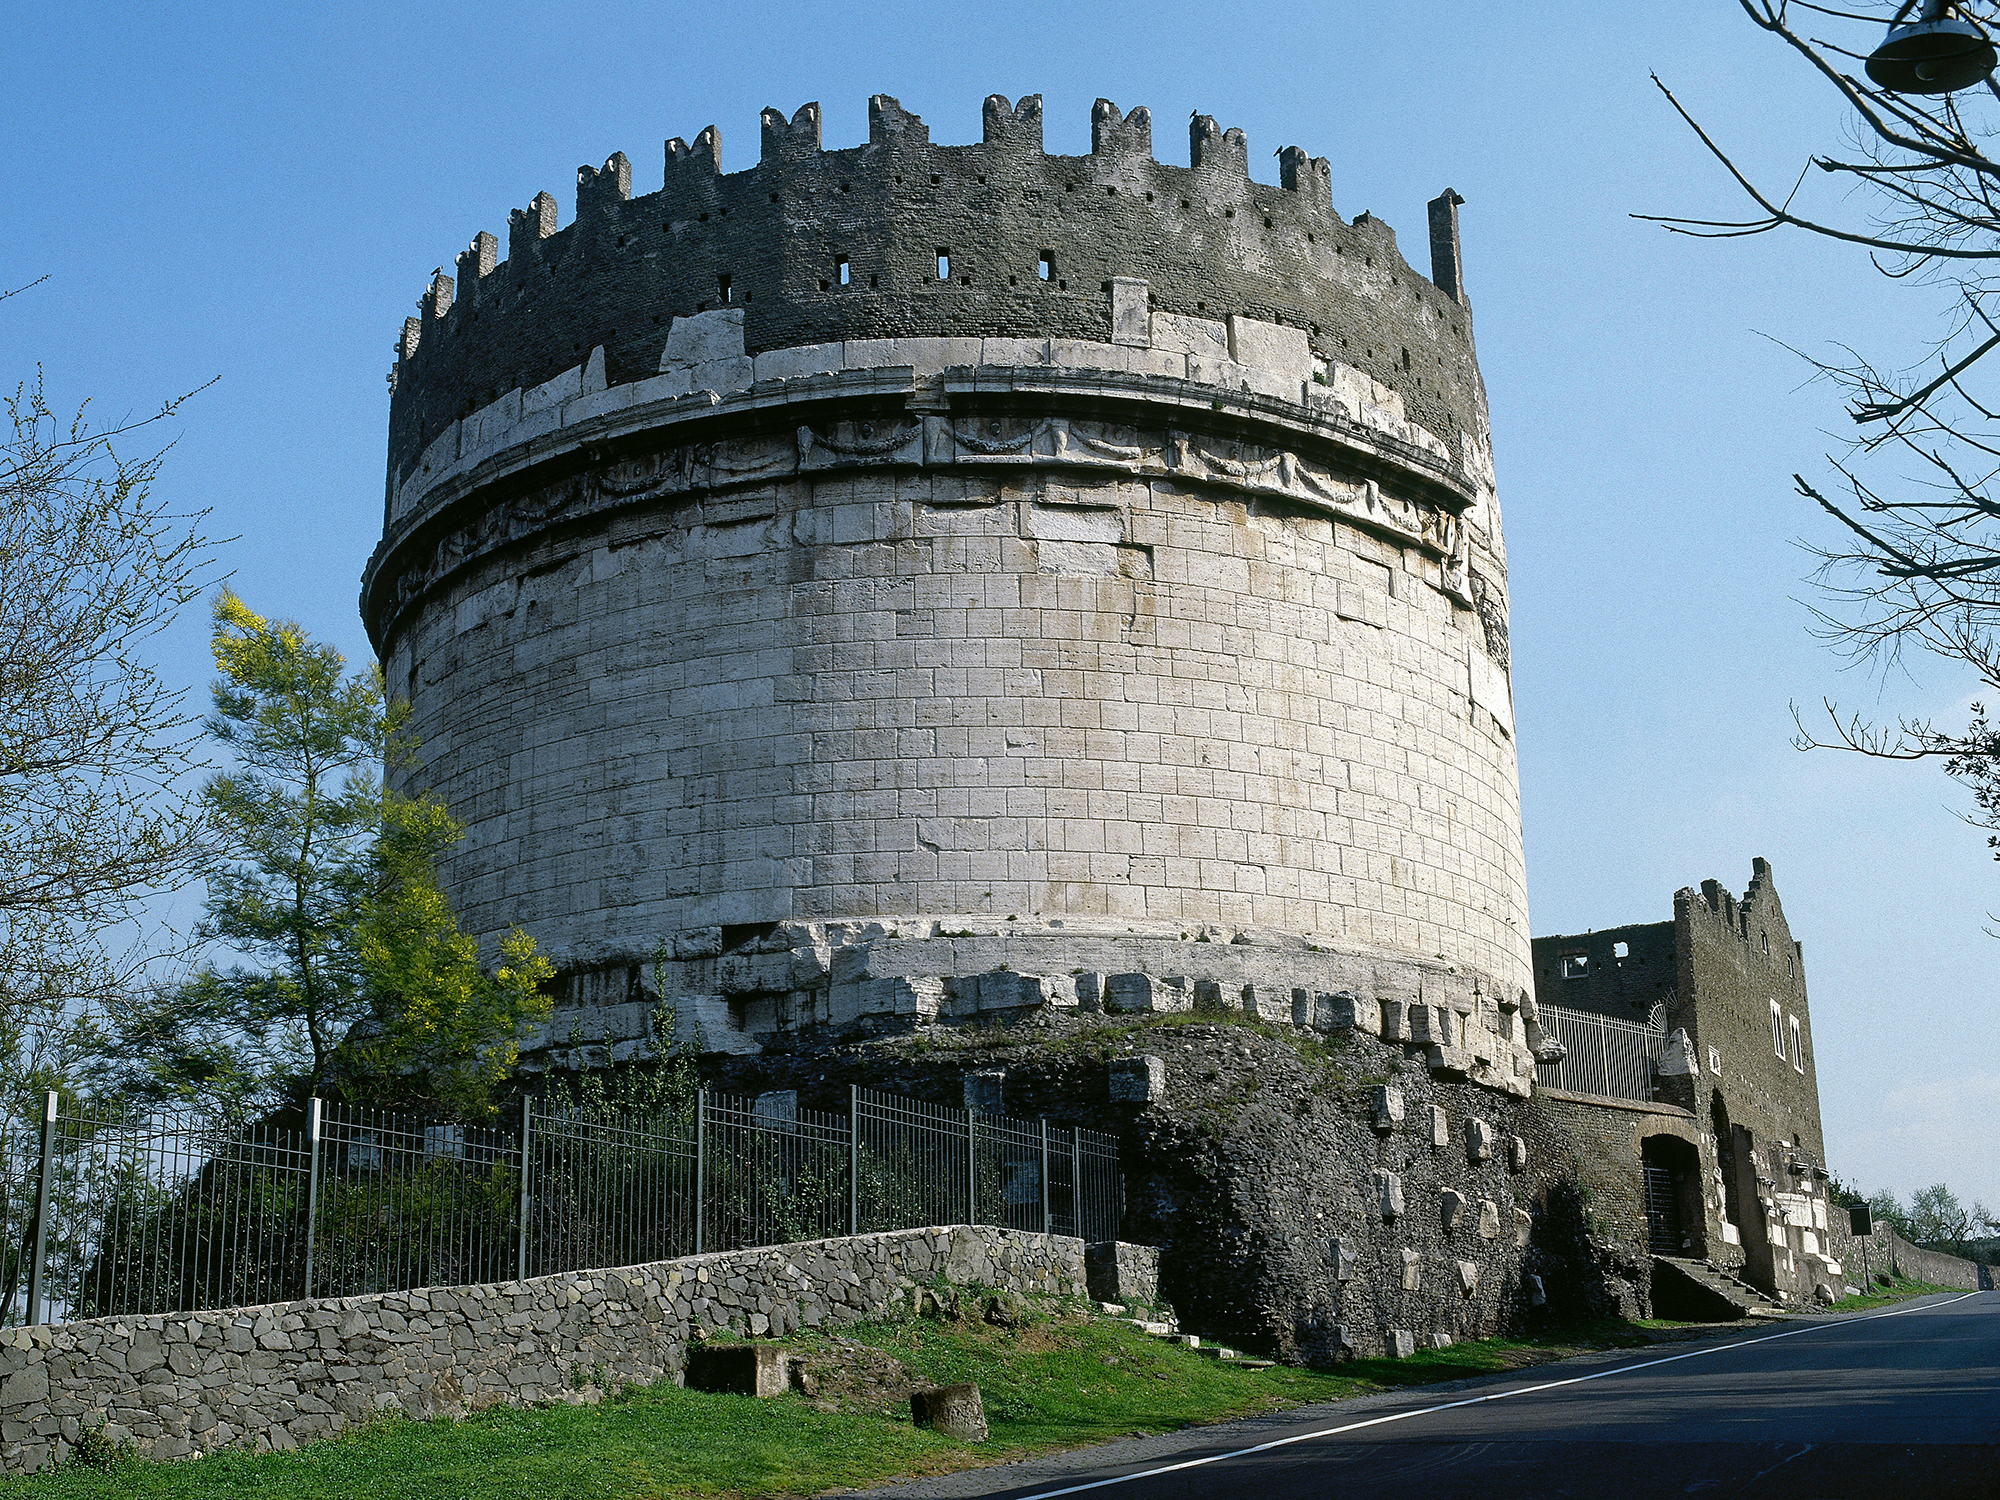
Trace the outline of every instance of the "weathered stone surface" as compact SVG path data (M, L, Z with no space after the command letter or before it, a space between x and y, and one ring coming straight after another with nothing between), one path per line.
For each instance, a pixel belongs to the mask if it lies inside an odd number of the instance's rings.
M1415 1292L1420 1290L1422 1285L1422 1254L1413 1248L1404 1247L1399 1253L1401 1268L1400 1286L1405 1292Z
M1416 1351L1416 1339L1413 1331L1401 1329L1390 1329L1387 1335L1387 1352L1390 1358L1402 1359L1411 1357Z
M1101 1302L1128 1303L1149 1307L1159 1302L1159 1251L1157 1247L1116 1241L1092 1243L1086 1247L1085 1262L1090 1297Z
M1329 1274L1335 1283L1347 1282L1353 1279L1359 1269L1356 1244L1350 1239L1343 1237L1334 1240L1329 1247Z
M1151 1103L1165 1098L1167 1089L1167 1070L1164 1060L1154 1055L1114 1058L1109 1061L1110 1096L1113 1101L1128 1103Z
M936 1430L961 1441L977 1443L987 1441L988 1429L977 1384L964 1383L911 1393L912 1417L915 1425Z
M1493 1159L1493 1131L1489 1121L1474 1117L1466 1120L1465 1127L1465 1147L1468 1160L1474 1163L1480 1163Z
M982 1070L966 1074L962 1107L968 1110L990 1114L1005 1114L1003 1096L1006 1075L1004 1070Z
M1378 1170L1373 1175L1377 1213L1384 1221L1401 1217L1405 1211L1405 1198L1403 1182L1400 1175L1386 1170Z
M1500 1221L1497 1205L1491 1199L1480 1199L1478 1206L1478 1215L1477 1228L1479 1236L1484 1239L1494 1239L1500 1235Z
M1390 1132L1402 1124L1405 1110L1403 1090L1391 1085L1382 1085L1376 1089L1373 1102L1372 1115L1374 1128L1379 1132Z
M1480 1276L1480 1268L1476 1262L1461 1260L1455 1262L1459 1284L1464 1294L1469 1297L1476 1291Z
M1455 1231L1463 1221L1467 1205L1467 1198L1461 1193L1452 1189L1447 1189L1440 1193L1440 1208L1442 1227L1448 1233Z
M1434 1148L1444 1148L1450 1145L1450 1130L1449 1117L1444 1107L1433 1105L1427 1107L1429 1144Z

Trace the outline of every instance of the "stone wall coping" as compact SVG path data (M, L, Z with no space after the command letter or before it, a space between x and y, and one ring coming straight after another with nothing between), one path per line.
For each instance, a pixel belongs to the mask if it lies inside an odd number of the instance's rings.
M1656 1102L1645 1102L1600 1095L1576 1092L1538 1085L1536 1089L1537 1095L1556 1100L1691 1121L1696 1118L1693 1113L1678 1106Z

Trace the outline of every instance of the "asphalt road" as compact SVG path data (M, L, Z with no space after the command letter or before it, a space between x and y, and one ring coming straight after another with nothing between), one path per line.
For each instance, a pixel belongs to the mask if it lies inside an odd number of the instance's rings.
M1172 1500L1224 1496L1255 1500L1550 1497L1608 1497L1612 1500L1757 1495L1762 1500L1952 1500L2000 1496L2000 1292L1929 1297L1871 1314L1752 1327L1698 1343L1596 1355L1477 1381L1290 1411L1279 1416L1178 1433L870 1492L884 1500L1086 1496L1093 1500Z

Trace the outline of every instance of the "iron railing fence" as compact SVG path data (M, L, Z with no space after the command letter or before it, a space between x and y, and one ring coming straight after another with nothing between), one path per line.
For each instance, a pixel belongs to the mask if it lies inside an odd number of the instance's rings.
M516 1119L494 1127L435 1121L310 1101L300 1125L247 1124L192 1112L78 1105L48 1094L42 1120L0 1122L0 1324L55 1322L120 1313L165 1313L506 1279L868 1232L968 1221L1101 1240L1117 1238L1123 1190L1115 1139L1086 1129L959 1110L854 1088L846 1115L797 1109L790 1094L747 1099L702 1092L682 1109L646 1119L542 1110L525 1100Z
M1648 1102L1654 1098L1654 1078L1665 1040L1665 1028L1658 1012L1644 1024L1549 1004L1537 1007L1542 1032L1563 1044L1567 1054L1558 1061L1537 1063L1537 1081L1544 1085L1573 1092Z

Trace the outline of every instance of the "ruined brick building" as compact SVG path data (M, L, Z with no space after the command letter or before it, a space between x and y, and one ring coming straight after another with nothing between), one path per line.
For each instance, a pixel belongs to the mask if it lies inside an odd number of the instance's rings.
M1802 945L1792 937L1767 861L1759 858L1741 901L1714 879L1674 893L1672 920L1533 940L1536 991L1543 1023L1559 1033L1569 1053L1541 1070L1541 1096L1613 1118L1629 1115L1630 1144L1602 1153L1595 1178L1611 1199L1643 1206L1649 1246L1657 1255L1717 1263L1775 1297L1810 1300L1818 1287L1836 1294L1846 1272L1828 1244L1829 1217L1845 1211L1829 1201Z
M525 926L563 965L558 1013L529 1066L637 1056L664 1004L730 1087L830 1092L860 1080L947 1095L976 1071L984 1100L1124 1130L1133 1153L1132 1231L1165 1243L1168 1286L1216 1332L1318 1359L1488 1331L1530 1306L1623 1307L1644 1299L1644 1264L1587 1245L1562 1196L1589 1164L1532 1098L1538 1054L1555 1055L1535 1018L1511 700L1505 552L1452 191L1429 203L1429 275L1407 265L1387 224L1336 213L1330 162L1286 147L1276 187L1251 180L1244 135L1195 116L1185 168L1153 159L1150 113L1097 102L1088 156L1043 152L1040 98L986 100L981 143L940 147L919 118L877 95L865 145L823 150L818 106L764 113L758 164L725 174L717 132L666 142L662 188L636 197L626 156L579 170L573 223L546 193L471 244L404 326L393 376L384 535L363 580L363 618L421 746L407 781L440 794L468 831L442 873L469 931Z

